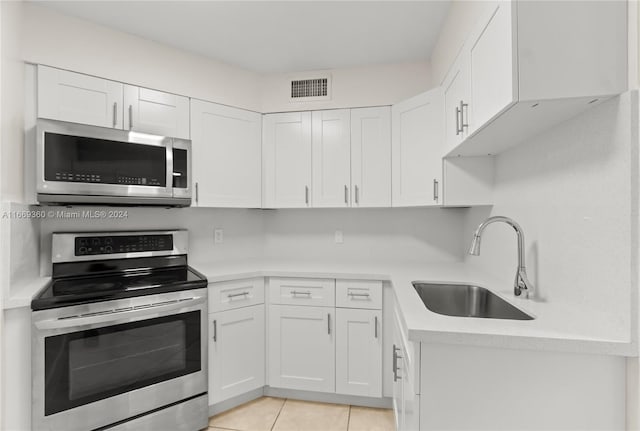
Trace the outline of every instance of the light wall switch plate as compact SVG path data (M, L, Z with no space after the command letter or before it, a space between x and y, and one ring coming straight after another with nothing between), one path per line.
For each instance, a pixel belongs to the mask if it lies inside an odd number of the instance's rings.
M224 236L223 229L219 228L215 228L217 229L214 229L214 243L218 244L224 242Z
M340 244L344 243L343 242L343 232L340 230L336 230L335 233L335 243Z

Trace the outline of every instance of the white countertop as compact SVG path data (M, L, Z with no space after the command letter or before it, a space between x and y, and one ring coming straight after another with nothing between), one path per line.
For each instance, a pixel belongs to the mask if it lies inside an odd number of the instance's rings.
M462 263L432 264L356 264L350 263L336 264L283 261L249 261L241 263L218 265L192 263L193 267L204 274L212 282L260 276L266 276L366 279L383 280L391 282L408 334L409 340L419 342L429 342L510 348L560 351L627 356L637 356L637 345L631 340L630 329L624 319L617 319L611 315L591 310L578 309L567 304L558 304L514 297L511 286L501 286L488 275L470 269ZM412 286L411 281L472 283L490 290L536 319L527 321L444 316L430 311L426 308Z
M470 269L462 263L428 264L350 263L317 263L288 261L248 260L234 263L191 263L192 267L204 274L210 282L223 281L244 278L277 276L288 277L366 279L387 281L391 284L408 333L409 340L417 342L428 342L509 348L561 351L626 356L637 356L637 344L631 340L629 324L623 319L617 319L611 314L576 308L568 304L541 302L513 296L512 286L501 285L486 274ZM412 286L411 281L470 283L487 288L535 318L527 321L444 316L430 311L424 305ZM48 282L49 278L43 277L24 282L14 290L15 294L3 303L5 309L29 306L32 297Z

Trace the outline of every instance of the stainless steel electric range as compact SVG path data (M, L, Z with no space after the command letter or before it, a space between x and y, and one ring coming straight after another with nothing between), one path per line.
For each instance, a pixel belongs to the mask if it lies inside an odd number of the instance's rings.
M52 239L52 280L32 301L33 344L32 349L32 429L37 430L85 431L90 430L152 430L193 431L207 427L208 418L207 377L207 279L187 265L188 232L177 230L169 231L83 233L54 233Z

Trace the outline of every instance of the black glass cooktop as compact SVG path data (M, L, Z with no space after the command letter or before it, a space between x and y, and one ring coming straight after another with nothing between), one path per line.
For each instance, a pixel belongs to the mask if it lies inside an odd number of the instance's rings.
M205 277L186 265L186 261L163 258L153 258L139 261L135 259L123 259L123 262L114 261L102 262L90 262L59 268L57 276L54 268L54 277L49 284L36 295L31 304L32 310L39 310L53 308L139 296L155 294L206 287L208 282ZM150 267L149 263L156 265Z

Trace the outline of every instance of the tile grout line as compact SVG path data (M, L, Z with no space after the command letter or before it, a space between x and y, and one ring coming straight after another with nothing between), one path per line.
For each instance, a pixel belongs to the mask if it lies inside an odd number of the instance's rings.
M283 408L286 403L288 399L286 397L283 402L270 429L270 431L273 431L274 428L281 413Z
M347 427L346 431L349 431L350 425L350 420L352 405L349 405L348 416Z

